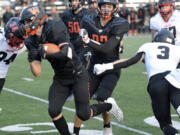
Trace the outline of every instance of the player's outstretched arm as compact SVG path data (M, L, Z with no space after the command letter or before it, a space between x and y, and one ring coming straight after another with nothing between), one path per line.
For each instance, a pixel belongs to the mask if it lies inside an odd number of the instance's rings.
M94 74L98 75L108 70L110 70L120 68L125 68L135 64L143 60L144 58L144 53L140 52L142 53L138 53L133 57L129 59L123 59L115 61L111 63L101 64L95 64L94 69Z
M41 62L36 60L33 61L28 63L30 64L31 71L35 77L39 77L41 73Z

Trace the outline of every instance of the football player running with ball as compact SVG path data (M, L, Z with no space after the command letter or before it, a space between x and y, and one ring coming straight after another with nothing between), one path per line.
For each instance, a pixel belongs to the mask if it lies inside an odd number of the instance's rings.
M159 123L160 127L164 134L165 135L179 135L178 132L172 125L170 110L170 103L171 103L177 112L180 117L180 81L179 75L180 77L179 69L176 69L176 68L180 61L180 47L178 46L174 46L175 42L173 34L166 29L163 29L157 33L153 39L153 43L146 43L140 47L136 55L133 57L129 59L125 59L116 61L111 63L101 64L96 64L94 67L94 71L96 74L100 74L106 71L109 71L113 69L125 68L144 60L145 62L146 67L149 81L147 89L150 96L151 97L152 107L154 114Z
M23 39L24 32L22 28L20 27L19 22L19 18L17 17L12 17L7 23L5 27L2 29L0 29L0 94L2 90L5 82L6 75L8 71L8 69L10 65L17 57L20 54L26 50L26 48L24 45L24 37Z
M86 45L87 46L91 48L93 52L93 57L92 57L88 71L89 71L90 87L90 96L94 98L98 101L99 104L103 104L105 100L106 100L110 97L111 97L113 91L119 79L120 75L120 69L115 69L105 73L99 76L93 74L93 68L95 64L100 63L105 63L112 62L119 59L119 46L120 42L122 39L124 34L128 32L129 26L128 22L124 19L119 17L116 17L115 14L117 10L117 4L118 4L116 0L99 0L98 3L98 14L86 16L84 16L81 22L81 25L80 36ZM112 135L112 128L110 122L110 114L108 113L103 113L104 124L103 129L103 135ZM75 128L80 129L81 122L76 119L75 124ZM123 114L121 111L121 121L120 119L121 122L123 118ZM76 131L76 135L80 134Z
M49 106L48 110L54 124L58 131L62 135L70 135L67 123L62 113L62 108L65 103L67 97L70 90L74 91L73 92L77 116L83 121L87 120L91 117L99 115L103 112L108 111L116 116L117 119L119 119L119 108L113 98L109 98L106 103L101 105L97 104L89 105L88 84L88 76L86 71L79 58L76 54L71 45L65 24L60 20L59 21L53 20L47 20L47 16L42 8L35 6L29 6L22 11L20 15L20 23L24 26L28 38L26 39L25 44L28 50L28 58L32 73L36 76L39 76L41 73L41 58L46 59L50 62L53 69L54 73L53 81L50 87L48 96ZM56 53L47 53L42 45L46 43L53 43L60 47L60 51Z

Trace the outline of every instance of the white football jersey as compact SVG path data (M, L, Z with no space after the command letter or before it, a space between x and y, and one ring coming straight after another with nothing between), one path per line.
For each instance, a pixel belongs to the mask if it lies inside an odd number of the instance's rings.
M175 44L180 46L180 11L176 10L174 10L172 15L168 21L169 22L165 22L159 12L154 16L150 19L150 29L153 30L159 31L163 28L168 28L170 32L171 31L174 34L175 38L175 42L176 40Z
M179 68L172 71L167 75L166 75L165 79L175 87L179 89L180 89L180 69Z
M0 78L5 78L8 71L9 65L14 61L16 57L24 51L26 50L26 49L25 45L22 49L18 50L15 50L13 49L7 44L6 39L4 35L4 29L1 29L0 36Z
M149 78L154 75L160 73L167 71L171 71L175 70L177 66L180 61L180 47L165 43L161 43L155 42L157 43L147 43L143 45L139 48L138 52L144 52L145 54L145 63L148 75L148 79Z

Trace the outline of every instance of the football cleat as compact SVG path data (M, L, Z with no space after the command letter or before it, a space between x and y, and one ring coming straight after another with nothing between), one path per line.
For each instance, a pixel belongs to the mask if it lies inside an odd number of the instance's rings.
M112 126L108 127L110 128L107 127L103 128L103 135L113 135L112 128Z
M111 114L116 118L118 122L124 121L123 120L123 112L122 111L119 107L114 99L115 98L110 97L106 100L104 101L107 103L113 104L112 105L112 107L110 111L108 112Z

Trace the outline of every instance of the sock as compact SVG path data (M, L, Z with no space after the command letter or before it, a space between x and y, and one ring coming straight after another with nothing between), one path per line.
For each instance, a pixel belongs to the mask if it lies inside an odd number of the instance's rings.
M70 134L67 123L63 116L61 118L55 121L53 121L54 124L61 135L70 135Z
M106 124L104 124L104 128L110 128L110 123Z
M112 105L108 103L105 103L101 104L95 104L91 105L91 109L93 110L93 117L98 115L104 112L109 111L112 107Z
M178 131L173 127L169 125L162 128L162 129L165 135L176 135L177 132L178 134Z
M74 134L79 135L80 127L74 127L74 132L72 133L76 133Z

